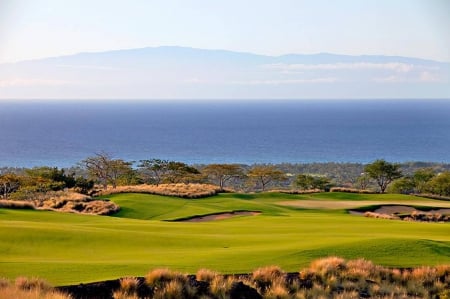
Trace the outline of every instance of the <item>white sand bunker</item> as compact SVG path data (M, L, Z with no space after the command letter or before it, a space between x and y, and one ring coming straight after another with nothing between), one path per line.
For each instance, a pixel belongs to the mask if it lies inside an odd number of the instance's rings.
M227 219L238 216L255 216L261 214L261 212L257 211L233 211L229 212L216 213L212 214L195 216L188 218L176 220L174 221L181 222L203 222L220 220Z

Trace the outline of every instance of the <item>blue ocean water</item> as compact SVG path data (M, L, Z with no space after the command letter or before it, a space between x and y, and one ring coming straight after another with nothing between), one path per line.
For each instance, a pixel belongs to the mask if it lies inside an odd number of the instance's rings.
M254 101L30 101L0 101L0 166L26 167L44 165L64 167L72 166L83 159L101 151L110 153L113 157L136 161L141 159L160 158L182 161L188 163L251 163L358 162L366 163L381 157L392 162L419 161L450 162L450 100L413 100L285 101Z

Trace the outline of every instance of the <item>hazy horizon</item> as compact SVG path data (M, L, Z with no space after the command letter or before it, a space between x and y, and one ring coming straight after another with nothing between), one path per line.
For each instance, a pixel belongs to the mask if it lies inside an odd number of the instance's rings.
M450 98L450 41L448 37L450 2L443 0L345 0L337 2L327 0L307 1L285 0L276 1L262 0L213 2L204 0L183 0L155 1L134 0L126 2L101 0L88 2L70 0L5 0L0 3L0 100L11 99L170 99L297 99Z

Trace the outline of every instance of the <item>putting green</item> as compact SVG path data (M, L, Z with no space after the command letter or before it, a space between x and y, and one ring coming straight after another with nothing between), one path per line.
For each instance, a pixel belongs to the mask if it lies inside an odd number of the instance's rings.
M141 276L151 269L165 267L194 274L199 268L207 268L224 273L247 273L258 267L277 264L287 271L297 271L315 258L331 255L337 255L347 258L363 257L387 266L409 267L421 265L450 264L450 224L409 222L375 219L351 215L340 207L333 209L318 209L284 204L288 202L330 202L351 201L362 207L369 201L387 204L391 202L415 205L427 204L440 207L449 202L394 195L362 195L335 193L328 193L308 195L292 195L272 193L258 194L222 194L210 198L191 200L143 194L119 194L107 196L122 207L121 212L112 217L69 214L41 211L0 209L0 277L35 276L44 278L56 285L95 281L133 275ZM210 222L187 223L165 221L197 215L225 212L235 210L262 211L258 216L242 216Z

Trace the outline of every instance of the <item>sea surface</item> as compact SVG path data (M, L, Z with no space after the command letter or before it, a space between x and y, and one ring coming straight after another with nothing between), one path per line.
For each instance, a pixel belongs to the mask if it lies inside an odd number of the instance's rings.
M450 162L450 100L363 100L235 101L85 101L0 101L0 166L25 167L48 165L62 167L70 167L87 157L100 152L108 152L112 157L132 161L154 158L170 159L192 164L213 163L255 163L356 162L365 163L381 158L394 162L417 161L440 162Z

